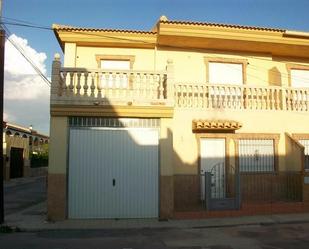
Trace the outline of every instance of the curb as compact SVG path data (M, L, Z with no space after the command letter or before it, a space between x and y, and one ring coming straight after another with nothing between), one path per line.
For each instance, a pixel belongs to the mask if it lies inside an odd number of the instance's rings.
M246 223L232 224L214 225L198 226L190 227L193 229L198 229L209 228L213 228L230 227L234 227L251 226L268 226L278 224L274 221L270 221L268 222L258 222Z
M169 226L164 225L152 226L129 227L128 226L120 227L93 227L84 227L86 226L81 227L67 228L69 227L64 228L58 227L47 227L31 228L27 228L22 226L14 225L10 226L18 229L22 232L30 232L53 231L63 231L86 230L131 230L154 229L200 229L213 228L232 227L255 226L270 226L275 225L294 224L298 224L309 223L309 220L297 220L279 221L273 220L271 221L254 222L244 223L227 224L217 225L208 225L194 226L178 225L172 224ZM9 226L11 224L4 224Z
M36 177L29 177L23 180L20 180L20 182L12 180L5 182L4 183L4 188L9 188L13 187L20 186L32 183L41 178L47 177L45 176L38 176Z

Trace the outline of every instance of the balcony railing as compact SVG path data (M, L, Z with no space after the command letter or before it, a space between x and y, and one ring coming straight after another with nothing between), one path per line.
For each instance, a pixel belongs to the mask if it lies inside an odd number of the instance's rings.
M182 84L174 82L173 65L171 59L167 63L166 71L110 70L61 67L60 57L56 57L53 63L51 94L51 103L56 104L79 105L136 105L142 106L161 105L178 108L226 109L249 110L273 110L296 111L309 111L309 88L297 88L274 86L226 85L204 84Z
M52 82L51 99L52 103L67 104L109 104L142 105L168 105L173 98L172 85L167 79L168 71L148 71L126 70L110 70L96 69L78 68L62 67L59 59L54 61L53 65Z
M263 86L255 87L257 86L246 86L202 84L175 84L175 106L182 108L228 109L238 109L261 110L280 110L303 111L309 111L309 88L289 88L285 87Z

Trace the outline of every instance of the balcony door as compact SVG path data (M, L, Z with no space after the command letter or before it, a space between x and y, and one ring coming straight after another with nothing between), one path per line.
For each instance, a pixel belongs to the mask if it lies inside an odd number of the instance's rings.
M101 79L101 81L102 87L117 88L127 88L128 86L128 78L129 80L128 70L130 70L130 61L128 60L101 60L101 69L108 71L111 70L109 71L111 72L102 74ZM112 72L115 71L117 72Z
M209 62L208 68L208 74L209 72L208 78L210 86L209 93L212 99L212 107L217 108L224 107L228 103L234 106L241 106L242 100L242 90L241 86L243 85L244 81L243 64L239 63L213 62Z
M291 69L291 86L297 88L309 88L309 70L293 69Z
M209 62L209 83L212 84L233 85L243 85L244 80L243 77L243 64L237 63L229 63L213 62Z

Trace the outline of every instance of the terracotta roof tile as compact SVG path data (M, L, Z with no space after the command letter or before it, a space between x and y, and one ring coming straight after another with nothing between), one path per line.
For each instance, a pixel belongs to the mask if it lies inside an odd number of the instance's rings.
M241 128L242 126L243 125L239 122L230 120L208 120L198 119L194 119L192 122L192 126L193 130L219 130L223 129L230 130L237 130Z
M156 32L147 31L137 30L116 29L110 29L92 28L86 28L70 26L67 25L53 24L52 27L54 30L73 31L81 31L100 32L107 32L124 33L128 33L147 34L156 34Z
M160 20L160 23L175 24L189 25L202 26L224 27L229 28L245 29L250 30L272 31L273 32L285 32L285 30L284 29L270 28L264 27L250 26L242 25L226 24L220 23L204 22L186 21L173 21L169 20L165 21Z

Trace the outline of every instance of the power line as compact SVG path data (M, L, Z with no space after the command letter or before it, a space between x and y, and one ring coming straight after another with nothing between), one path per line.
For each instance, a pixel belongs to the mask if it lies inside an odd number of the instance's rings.
M246 76L251 76L249 77L254 78L266 83L267 84L271 83L268 81L270 80L266 80L256 75L248 73L248 71L246 71ZM238 71L242 73L243 71L242 69L236 68L229 65L231 64L227 63L226 63L229 68L235 71ZM297 79L307 80L307 78L299 77L294 77ZM260 71L261 73L261 70L257 67L255 68L251 68L256 71ZM281 73L279 72L278 72L279 74Z
M43 79L46 84L50 87L51 83L50 81L42 72L28 56L27 56L25 51L8 36L7 34L11 34L10 32L5 25L2 25L2 27L6 30L6 36L7 39L15 48L30 64L35 71L38 75L39 76Z
M17 21L18 22L12 22L2 21L2 24L4 24L16 26L20 26L24 27L40 29L45 30L54 31L54 29L49 27L38 25L22 20L12 18L8 18L6 17L3 19L9 19ZM117 40L121 40L138 42L148 44L154 44L156 43L132 39L122 38L111 36L101 34L93 33L87 33L87 35L92 35L90 36L109 38ZM252 58L252 59L265 61L270 62L274 62L271 60L261 58L257 58L253 56L246 56L248 57L242 56L237 56L239 57L249 59L247 58ZM75 30L66 30L66 32L84 34L84 32ZM282 72L278 72L278 74L280 73L282 77L286 77L286 78L290 77L290 75L286 73ZM256 68L252 68L257 71L259 66L253 65L249 65ZM276 63L281 63L285 64L287 63L283 62L276 61ZM269 68L259 67L266 70L270 70ZM174 46L170 46L167 45L163 47L172 47ZM296 65L301 65L303 64L293 63ZM298 77L296 78L303 79L307 79L305 78ZM257 78L256 76L250 75L251 76Z
M8 25L19 26L23 27L34 28L48 30L53 30L52 28L43 26L36 25L24 23L14 22L1 21L1 24L4 25Z
M261 78L255 75L248 74L248 72L246 72L246 76L251 76L249 77L255 78L268 84L269 82L264 79ZM234 70L236 70L242 73L243 73L243 69L240 69L230 66L231 65L227 63L227 66Z
M27 76L40 76L36 73L18 73L18 75L21 75L26 77ZM44 76L48 77L51 77L51 74L47 74Z
M45 82L46 82L49 87L51 83L50 80L47 79L44 73L42 73L42 72L32 60L26 55L26 51L20 46L16 43L9 38L11 37L7 37L8 41L19 51L22 55L31 65L40 77L42 77ZM6 31L7 33L7 34L11 35L11 33L5 25L2 25Z
M40 29L45 30L54 31L54 29L50 27L40 25L32 24L26 21L15 19L13 20L17 20L19 22L11 22L3 21L0 23L4 24L16 26L20 26L24 27ZM92 33L87 33L87 35L91 36L100 37L109 38L117 40L122 40L138 42L148 44L156 44L153 42L143 41L130 38L123 38L105 35L104 34ZM239 56L246 59L249 58L270 62L270 60L261 58L257 58L253 56L249 56L245 57L246 56ZM66 30L66 32L84 34L84 32L83 31L73 30ZM163 46L166 47L170 47L174 48L174 46L166 45ZM293 64L297 65L301 65L303 64L295 63ZM281 63L285 64L286 63L277 61L277 63ZM5 18L8 19L12 19L14 18Z
M152 42L149 42L135 39L129 38L124 38L112 36L105 35L101 34L93 33L88 33L86 34L90 36L99 37L108 38L116 40L130 41L147 44L151 44L153 45L156 43ZM2 20L1 24L5 24L8 25L25 27L30 28L42 29L43 30L54 31L54 29L49 27L36 25L31 25L22 23L8 22L3 22ZM71 30L66 30L66 32L81 34L85 34L84 33L83 31Z
M256 71L260 71L260 72L265 70L265 72L270 71L270 73L276 75L280 76L281 77L286 79L290 79L291 75L287 73L285 73L281 71L271 71L272 70L271 68L267 68L251 64L249 64L250 68ZM304 77L297 76L293 76L293 79L304 80L308 80L308 78ZM293 69L293 68L290 70L301 70L299 69Z
M24 20L12 18L6 17L2 17L2 21L3 19L6 20L4 19L11 21L22 23L24 23L32 25L38 25L40 24L29 22Z
M30 64L37 73L37 75L41 77L47 85L48 86L50 87L51 83L41 71L34 65L33 66L33 62L28 59L28 58L16 45L8 36L6 36L7 40L17 49L20 53Z

